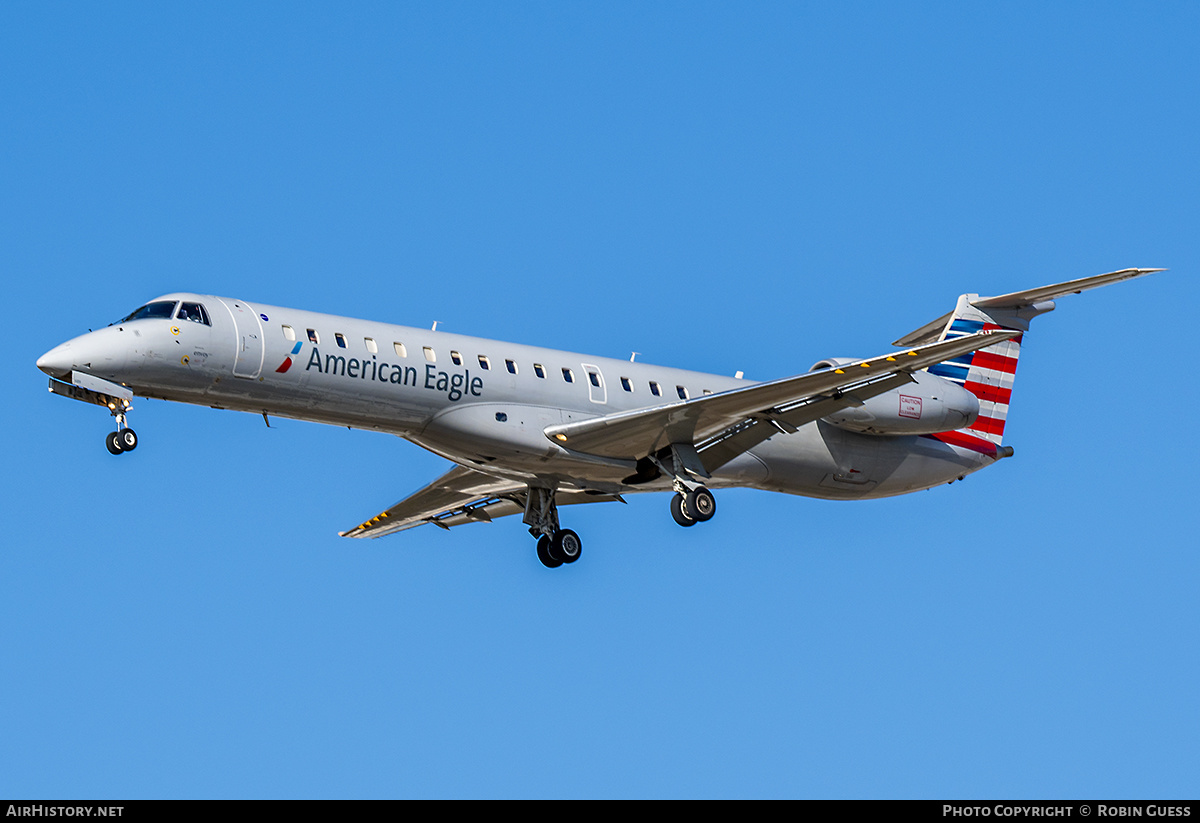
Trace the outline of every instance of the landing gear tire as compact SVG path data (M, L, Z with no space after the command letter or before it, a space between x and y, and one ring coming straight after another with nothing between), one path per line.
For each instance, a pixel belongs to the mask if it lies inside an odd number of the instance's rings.
M672 497L670 506L672 517L680 526L687 527L695 525L697 521L687 515L684 509L684 499L682 495L676 494Z
M138 439L136 434L132 429L126 428L116 433L118 441L122 451L131 451L135 449L138 443Z
M124 449L120 439L121 432L111 432L105 437L106 446L109 452L114 455L118 455L122 453Z
M552 557L563 563L570 564L578 560L581 555L582 547L582 542L577 533L569 529L565 529L556 533L550 543L549 551Z
M684 500L684 512L695 521L702 522L708 521L715 515L716 509L715 496L706 488L701 486L690 492Z
M561 565L563 561L557 559L552 556L550 552L551 540L548 536L542 535L537 542L537 555L542 564L548 568L556 568Z

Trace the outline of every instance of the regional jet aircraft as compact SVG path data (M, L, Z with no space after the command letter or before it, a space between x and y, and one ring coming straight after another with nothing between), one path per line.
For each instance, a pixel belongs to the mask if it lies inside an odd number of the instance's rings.
M117 422L105 443L114 456L135 449L139 439L127 421L134 395L386 432L402 437L452 461L455 467L426 487L341 534L347 537L377 537L427 523L445 529L522 513L543 564L551 568L580 559L582 540L560 524L559 505L618 500L634 492L671 491L671 515L685 528L711 519L717 507L713 489L741 486L828 499L868 499L910 493L961 478L1014 453L1001 443L1021 342L1032 318L1055 309L1054 298L1163 270L1129 269L998 296L961 295L954 310L895 341L898 350L874 358L824 358L803 374L761 382L419 329L191 293L168 294L151 301L116 323L57 346L37 361L53 393L107 407Z

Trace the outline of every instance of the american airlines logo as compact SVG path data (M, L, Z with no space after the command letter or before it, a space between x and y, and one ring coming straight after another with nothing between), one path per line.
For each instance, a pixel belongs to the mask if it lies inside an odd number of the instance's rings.
M433 364L426 365L423 377L416 367L393 364L380 360L375 356L368 360L338 355L321 355L318 348L313 346L304 371L314 370L320 373L358 380L417 387L445 394L449 401L455 402L466 396L481 397L484 384L483 378L476 376L472 377L469 369L460 372L450 373L440 370ZM293 364L293 356L298 354L304 345L299 341L275 372L286 373Z

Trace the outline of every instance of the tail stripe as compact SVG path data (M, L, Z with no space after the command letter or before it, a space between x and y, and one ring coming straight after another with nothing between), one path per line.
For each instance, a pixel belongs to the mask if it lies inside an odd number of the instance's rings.
M956 432L939 435L935 438L954 445L986 453L994 453L1002 439L1020 351L1022 335L986 348L928 367L929 372L962 385L979 399L980 414L970 427ZM976 313L975 318L956 316L943 334L943 339L954 339L981 331L1007 328L996 323L990 317ZM960 303L959 311L974 312L969 306Z
M974 353L973 367L1015 374L1017 363L1017 357L997 354L984 350Z
M997 444L988 440L985 440L962 431L954 431L925 435L921 436L984 454L995 455L998 450Z
M982 434L990 434L1000 436L1003 434L1005 420L1001 419L985 417L981 415L969 428L973 431Z
M966 380L965 388L976 396L979 400L994 403L1002 404L1006 405L1010 403L1012 389L998 386L993 386L970 380Z

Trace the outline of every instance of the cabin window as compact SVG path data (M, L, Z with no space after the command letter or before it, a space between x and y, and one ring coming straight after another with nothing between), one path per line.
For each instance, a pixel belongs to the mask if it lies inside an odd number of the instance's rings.
M347 347L346 341L344 335L341 333L335 333L335 339L338 347L343 348Z
M184 320L210 326L212 326L206 311L202 305L197 303L182 302L176 316L177 319Z
M436 362L436 354L434 350L430 347L425 346L423 349L424 356L427 362L434 363Z
M307 334L309 341L315 344L319 344L319 334L315 330L310 328L311 329L307 329Z
M632 381L627 377L621 377L620 379L623 389L627 392L633 392Z
M490 370L490 362L487 356L483 355L478 355L478 360L480 367L484 370Z
M539 378L545 379L545 370L543 365L538 363L534 363L533 366L535 375Z
M368 337L364 337L364 343L365 347L368 352L374 354L378 352L378 348L375 339Z
M573 374L571 369L563 367L562 370L563 377L565 382L570 383L574 382Z
M407 358L406 348L403 343L398 342L394 342L393 347L396 355L402 358Z
M450 353L451 359L454 365L462 366L462 355L457 351L452 350Z
M649 387L652 395L657 396L661 396L661 390L660 386L657 382L653 381L649 381Z
M677 393L680 399L686 400L689 398L689 394L687 388L683 386L677 386Z
M518 371L516 363L510 359L505 359L506 367L509 373L516 375Z
M294 342L296 338L295 330L289 325L282 325L282 331L284 336L286 340Z
M595 372L589 370L587 372L589 379L590 383L595 387L599 388L601 385L599 375Z

